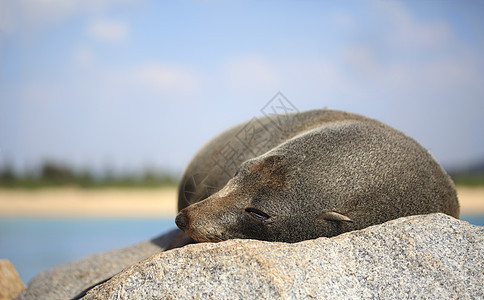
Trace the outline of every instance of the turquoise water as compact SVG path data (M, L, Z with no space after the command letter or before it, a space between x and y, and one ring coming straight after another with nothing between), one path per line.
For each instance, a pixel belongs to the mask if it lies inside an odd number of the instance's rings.
M26 283L41 271L59 264L71 261L93 253L105 251L126 246L155 237L176 227L172 218L170 219L79 219L55 219L51 220L41 219L0 219L0 259L9 259L15 266L22 280ZM462 219L476 225L484 226L484 216L463 216Z

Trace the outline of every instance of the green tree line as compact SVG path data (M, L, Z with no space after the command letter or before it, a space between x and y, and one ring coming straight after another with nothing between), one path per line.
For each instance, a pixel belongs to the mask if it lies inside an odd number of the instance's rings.
M102 173L105 175L94 175L94 172L87 170L80 171L59 163L45 162L38 169L20 174L16 173L13 168L8 165L0 167L0 188L32 188L32 189L44 187L60 187L73 186L83 188L123 187L132 188L138 187L143 188L171 186L176 186L179 180L173 175L167 172L157 172L149 170L138 173L134 173L114 174L108 171Z

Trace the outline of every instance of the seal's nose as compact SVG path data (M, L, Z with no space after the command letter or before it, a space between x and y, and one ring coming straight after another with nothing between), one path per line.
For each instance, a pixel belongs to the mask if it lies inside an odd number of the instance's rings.
M178 214L175 219L175 222L179 229L180 229L183 231L185 230L189 222L187 214L185 210L181 210Z

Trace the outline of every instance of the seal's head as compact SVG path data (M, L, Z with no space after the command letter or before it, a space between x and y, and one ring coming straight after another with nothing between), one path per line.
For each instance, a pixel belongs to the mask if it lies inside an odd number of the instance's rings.
M224 188L204 200L182 209L177 216L175 221L178 227L187 233L197 242L216 242L234 238L255 239L273 241L295 242L323 236L331 236L331 232L335 232L335 227L344 227L344 231L351 230L352 222L349 218L335 211L327 211L316 213L310 202L294 196L295 187L290 184L296 172L287 165L287 157L271 154L246 161Z

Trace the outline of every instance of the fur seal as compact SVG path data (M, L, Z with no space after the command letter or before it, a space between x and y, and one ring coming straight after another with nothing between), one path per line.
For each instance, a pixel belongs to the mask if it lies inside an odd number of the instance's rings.
M404 216L441 212L459 218L459 204L453 183L447 174L431 155L413 139L383 123L358 115L340 111L326 110L312 110L293 114L275 115L252 119L221 133L201 148L188 165L179 188L178 214L175 221L178 227L197 242L216 242L234 238L245 238L271 241L294 242L321 237L331 237L346 232L360 229Z

